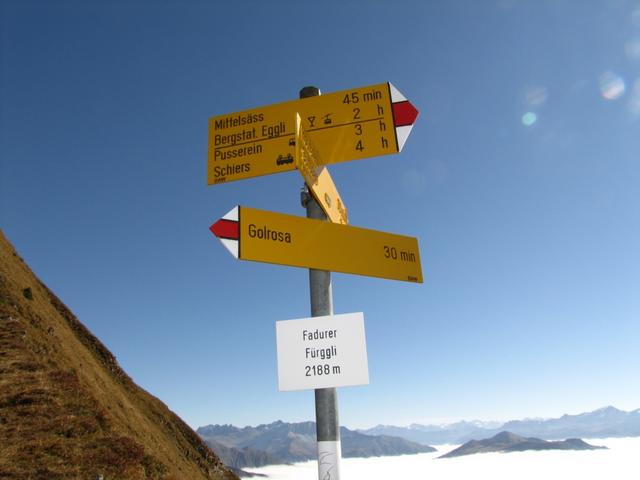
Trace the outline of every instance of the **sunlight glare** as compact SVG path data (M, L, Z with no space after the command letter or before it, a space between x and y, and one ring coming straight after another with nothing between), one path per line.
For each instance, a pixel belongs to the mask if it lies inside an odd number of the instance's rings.
M630 97L628 107L629 111L635 116L640 116L640 77L635 80L633 88L630 93Z
M624 79L611 71L608 71L599 76L599 85L602 96L607 100L616 100L623 96L626 88Z
M625 52L627 56L630 60L640 60L640 38L635 38L630 40L625 43Z
M522 124L528 127L532 126L536 123L537 119L537 115L533 112L529 112L531 111L525 113L522 117Z
M527 104L534 107L543 105L546 101L548 97L547 89L543 86L536 86L534 87L529 87L526 91L525 95Z

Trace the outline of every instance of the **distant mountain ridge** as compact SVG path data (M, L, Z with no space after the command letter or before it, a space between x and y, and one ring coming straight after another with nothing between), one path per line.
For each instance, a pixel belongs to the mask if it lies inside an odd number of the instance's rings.
M459 440L465 438L469 439L486 436L486 432L493 432L502 424L494 422L466 421L459 422L447 425L427 425L413 424L408 427L404 427L381 425L365 430L357 430L362 433L373 435L390 435L400 437L417 443L434 445L462 443L467 440Z
M548 450L588 450L605 449L608 447L597 446L591 445L580 439L573 438L562 441L547 441L531 437L524 437L507 431L503 431L488 439L478 440L471 440L459 447L437 458L451 458L479 453L502 452L500 453L519 452L533 450L537 451Z
M473 439L489 438L505 430L527 437L535 437L546 440L555 440L575 437L594 438L623 437L635 437L640 436L640 409L627 412L608 406L594 411L575 415L567 415L554 419L535 419L513 420L500 425L487 422L459 422L448 425L423 425L413 424L409 427L387 426L379 425L373 428L358 431L362 433L373 435L392 435L401 437L414 442L431 445L446 444L461 444Z
M270 464L291 463L315 459L317 454L316 437L316 426L314 422L291 423L277 421L270 424L240 428L229 425L210 425L198 428L197 432L218 455L227 466L239 469L247 467L258 467ZM353 457L385 456L433 452L434 448L409 441L405 439L386 435L374 436L361 433L341 427L342 456L346 458Z

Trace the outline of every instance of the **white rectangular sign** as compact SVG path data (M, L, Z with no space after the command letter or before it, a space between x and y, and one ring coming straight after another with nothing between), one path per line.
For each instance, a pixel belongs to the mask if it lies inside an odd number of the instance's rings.
M279 391L286 391L361 385L369 384L368 367L363 312L280 321L276 322Z

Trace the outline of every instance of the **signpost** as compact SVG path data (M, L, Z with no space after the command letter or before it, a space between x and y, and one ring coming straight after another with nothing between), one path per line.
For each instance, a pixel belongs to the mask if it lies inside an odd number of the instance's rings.
M300 114L303 126L316 147L325 165L400 152L418 115L416 108L389 82L376 85L295 100L249 110L212 117L209 121L208 184L215 184L281 172L295 170L295 114Z
M216 184L298 169L307 183L300 198L308 216L304 218L237 206L212 225L209 229L237 259L308 268L312 318L277 322L278 372L280 390L315 389L316 424L319 480L339 480L341 451L336 387L369 383L363 313L333 316L331 271L421 283L423 279L417 238L348 226L347 211L326 167L330 164L401 152L418 114L416 109L390 82L321 96L317 87L305 87L297 100L214 117L209 120L208 184Z
M302 319L281 321L276 322L279 391L287 391L362 385L369 383L364 321L364 314L356 313L315 317Z
M238 259L361 275L419 283L423 282L418 243L416 238L372 230L250 208L237 206L210 227L211 232L220 239L227 249Z

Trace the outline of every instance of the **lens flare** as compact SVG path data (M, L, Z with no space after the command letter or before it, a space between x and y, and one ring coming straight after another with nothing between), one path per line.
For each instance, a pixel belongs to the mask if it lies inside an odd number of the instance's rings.
M537 115L533 112L526 112L522 117L522 124L528 127L532 126L536 123L537 119Z
M525 94L526 101L528 105L534 107L543 105L546 101L548 97L547 89L542 86L528 87Z
M640 27L640 8L636 8L632 13L631 15L631 19L634 26L639 27Z
M624 79L613 72L608 71L599 76L599 85L602 96L607 100L616 100L624 95L626 88Z
M631 114L635 116L640 116L640 78L637 78L634 83L633 89L631 90L628 108Z
M627 56L630 60L640 60L640 38L635 38L630 40L625 43L625 52Z

